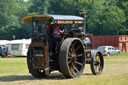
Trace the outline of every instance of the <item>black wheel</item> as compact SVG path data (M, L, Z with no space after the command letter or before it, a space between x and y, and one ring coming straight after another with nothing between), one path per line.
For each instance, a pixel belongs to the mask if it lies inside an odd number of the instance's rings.
M2 58L5 58L7 55L7 53L3 52L2 54Z
M84 48L82 43L79 39L75 38L67 38L62 44L59 55L59 65L61 73L63 73L63 75L67 78L71 78L78 77L83 73L85 62L85 53Z
M107 56L110 56L110 53L107 53Z
M116 54L119 55L121 53L119 52Z
M104 66L104 60L102 54L103 53L97 52L95 56L91 59L91 65L90 63L92 73L95 75L98 75L102 73Z
M47 76L49 75L46 75L45 71L41 69L35 69L34 70L32 61L33 59L33 50L31 46L30 46L28 50L27 57L27 64L29 72L33 75L31 76L33 76L37 78L42 78Z

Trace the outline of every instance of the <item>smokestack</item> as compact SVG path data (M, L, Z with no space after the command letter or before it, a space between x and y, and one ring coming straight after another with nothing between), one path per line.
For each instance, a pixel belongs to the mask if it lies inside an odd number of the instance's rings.
M80 11L81 18L82 16L84 19L83 31L86 33L86 16L87 12L83 11Z

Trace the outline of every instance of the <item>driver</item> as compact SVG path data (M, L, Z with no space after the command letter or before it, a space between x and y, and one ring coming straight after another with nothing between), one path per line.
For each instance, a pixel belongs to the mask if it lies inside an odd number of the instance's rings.
M61 26L59 25L57 25L54 29L54 35L59 35L65 31L63 30L61 30Z
M56 24L55 22L54 26L54 30L53 33L54 37L53 41L54 43L52 51L53 51L53 53L54 55L56 51L57 53L59 49L58 45L59 47L62 39L60 35L62 35L60 34L64 32L64 30L61 30L61 26Z

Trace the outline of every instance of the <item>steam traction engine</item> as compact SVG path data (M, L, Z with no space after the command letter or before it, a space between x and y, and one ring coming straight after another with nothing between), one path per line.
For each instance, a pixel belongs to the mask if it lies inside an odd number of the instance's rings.
M83 72L85 65L86 64L90 64L91 70L94 75L96 75L101 74L104 66L104 60L102 54L98 50L92 49L92 46L90 41L85 37L89 36L83 31L84 27L84 18L76 16L64 15L43 15L35 14L33 15L25 16L20 19L20 23L23 24L32 24L32 41L27 54L27 63L29 71L33 76L37 78L41 78L49 75L51 71L57 70L63 74L66 78L73 78L81 76L81 75ZM63 33L58 36L55 35L51 33L52 34L49 34L46 32L48 23L50 23L51 22L54 24L51 24L52 28L55 24L61 25L61 28L64 29L64 33ZM37 27L40 26L40 29Z

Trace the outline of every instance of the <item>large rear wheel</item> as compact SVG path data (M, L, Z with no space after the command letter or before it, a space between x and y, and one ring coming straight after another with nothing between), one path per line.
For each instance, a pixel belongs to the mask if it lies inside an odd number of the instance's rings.
M83 45L81 41L82 40L80 40L76 38L67 38L62 44L59 55L59 64L60 70L66 78L70 78L79 77L83 72L85 64L85 53Z
M33 66L33 62L32 64L33 60L33 50L31 46L30 46L28 50L27 57L27 63L29 72L33 75L31 76L33 76L37 78L42 78L47 76L44 70L40 69L34 69Z

